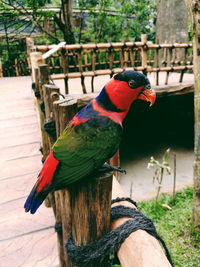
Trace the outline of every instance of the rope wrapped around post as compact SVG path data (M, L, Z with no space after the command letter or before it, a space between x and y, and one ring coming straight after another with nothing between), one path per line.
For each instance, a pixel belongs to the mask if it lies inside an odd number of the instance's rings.
M77 246L74 241L71 233L66 245L67 250L73 264L78 267L95 266L98 262L98 266L105 266L105 259L107 259L106 266L111 266L118 258L112 259L112 257L109 258L110 255L116 255L116 253L119 249L121 245L130 234L138 230L143 230L145 231L157 239L162 245L165 251L167 259L171 265L167 266L173 266L172 260L170 254L164 241L158 234L152 220L145 216L134 208L127 207L122 205L119 205L111 208L111 224L115 219L126 217L131 218L115 229L106 234L101 238L90 243L86 245L81 246ZM118 202L127 201L134 205L137 204L129 198L123 198L125 197L112 200L112 204Z

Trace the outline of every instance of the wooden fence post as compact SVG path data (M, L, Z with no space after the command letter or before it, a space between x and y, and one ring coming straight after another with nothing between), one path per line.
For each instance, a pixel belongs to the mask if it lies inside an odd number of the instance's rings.
M146 46L144 46L140 49L142 49L141 51L141 55L142 67L144 68L143 71L144 74L147 75L147 50ZM141 37L141 43L142 41L145 45L147 42L147 36L146 34L142 34Z
M28 57L27 58L28 66L31 70L31 66L30 53L33 52L34 45L34 41L33 38L29 37L26 38L26 43L27 53Z
M107 233L110 229L110 212L112 189L112 173L108 173L97 177L91 177L88 179L84 179L69 187L70 198L72 218L72 235L76 245L80 246L85 245L91 242L100 238ZM107 267L106 262L102 262L102 264L96 262L94 266L102 267Z
M18 59L15 59L15 66L16 76L20 76L19 68L18 63Z
M69 234L71 231L71 216L70 201L69 194L68 190L61 190L54 193L55 199L55 206L56 222L61 225L61 233L63 233L59 235L58 242L59 253L60 259L60 263L62 267L70 267L71 263L69 258L66 252L65 245L65 244L68 239ZM76 101L71 99L72 98L68 98L58 101L53 102L53 110L54 116L56 123L56 127L57 135L58 137L65 128L67 124L75 114L77 111L77 103Z
M76 245L85 245L101 237L109 231L110 225L110 209L111 203L112 181L112 173L108 173L95 178L84 179L69 187L72 212L72 234Z
M30 55L31 69L32 77L32 81L34 84L35 80L35 69L36 69L40 66L38 65L44 64L44 59L42 57L42 53L40 52L31 52Z
M0 77L3 77L3 71L1 58L0 60Z

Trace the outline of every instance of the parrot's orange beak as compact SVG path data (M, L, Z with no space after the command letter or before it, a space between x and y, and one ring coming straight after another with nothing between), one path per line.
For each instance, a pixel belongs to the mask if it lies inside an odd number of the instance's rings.
M138 99L144 100L145 101L150 102L150 106L152 106L155 102L156 98L156 94L155 90L151 89L145 89L145 87L143 91L142 89L142 92L139 94Z

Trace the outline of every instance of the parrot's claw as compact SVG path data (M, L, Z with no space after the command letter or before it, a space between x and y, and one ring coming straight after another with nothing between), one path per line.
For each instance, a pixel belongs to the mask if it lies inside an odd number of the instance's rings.
M114 166L112 166L107 163L105 163L99 170L100 172L104 172L115 171L126 174L127 173L126 170L120 167Z

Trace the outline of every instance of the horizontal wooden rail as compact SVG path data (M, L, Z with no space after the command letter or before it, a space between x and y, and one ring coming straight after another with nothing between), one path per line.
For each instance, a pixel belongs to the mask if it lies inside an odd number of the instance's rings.
M153 44L150 42L118 42L114 43L110 42L112 43L102 43L94 44L96 43L90 44L80 44L66 45L59 49L71 50L86 49L94 49L113 48L117 48L128 47L126 48L133 47L144 47L144 46L149 49L169 48L187 48L192 47L192 44L188 43L184 43L164 44ZM42 52L47 51L54 48L57 45L39 45L34 47L37 51L41 51Z
M156 85L159 85L159 72L167 72L165 84L168 84L169 73L175 71L181 72L179 82L183 82L183 77L185 72L193 69L192 60L192 44L188 43L160 44L154 44L147 40L147 35L143 34L140 42L119 42L82 44L64 45L61 46L57 45L44 45L34 46L34 50L36 50L44 53L42 57L51 56L47 58L53 80L57 80L64 79L65 87L65 92L69 94L69 79L80 78L83 93L87 93L87 89L85 83L85 77L92 77L91 82L91 91L94 92L94 77L104 75L111 75L127 70L142 71L146 76L148 72L156 72Z
M189 66L184 66L166 67L156 68L152 68L148 66L147 68L141 67L136 67L118 68L114 69L110 70L110 69L101 70L82 72L77 72L69 73L63 74L65 73L59 74L55 74L51 75L51 78L54 80L58 80L68 78L75 78L88 77L92 77L104 75L109 75L121 72L125 70L131 70L142 71L146 70L148 72L164 72L177 71L181 71L193 69L193 65L187 65Z

